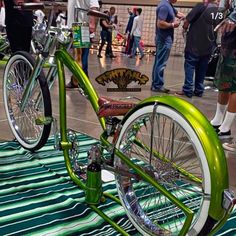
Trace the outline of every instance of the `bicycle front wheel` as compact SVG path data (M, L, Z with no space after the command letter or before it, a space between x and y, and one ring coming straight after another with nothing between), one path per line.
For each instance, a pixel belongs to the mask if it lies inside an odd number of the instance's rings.
M23 111L20 110L22 96L27 86L31 74L35 65L35 60L28 52L18 52L12 55L8 61L4 73L3 92L6 115L11 129L17 141L25 148L32 151L40 149L46 142L49 136L51 127L51 123L38 125L35 120L44 117L51 117L52 113L51 104L51 99L46 79L42 71L37 78L28 98L27 103Z
M124 154L138 166L147 174L153 178L161 187L170 193L177 199L194 212L194 216L187 235L207 235L214 225L215 221L209 217L208 212L212 193L211 186L211 178L206 155L204 151L204 144L199 139L193 128L186 118L174 109L164 104L159 104L155 107L154 105L146 105L131 114L124 123L117 142L116 148ZM114 165L119 170L123 170L126 174L116 174L116 183L120 199L125 209L130 220L142 235L177 235L181 234L186 218L184 211L169 199L168 196L162 193L154 186L141 178L134 177L136 173L115 155Z

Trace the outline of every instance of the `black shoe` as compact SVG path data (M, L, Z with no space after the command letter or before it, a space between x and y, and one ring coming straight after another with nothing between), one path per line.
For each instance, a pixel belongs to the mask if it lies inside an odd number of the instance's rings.
M182 91L178 91L174 94L176 95L183 96L189 97L187 98L192 98L192 94L188 94Z
M78 85L73 84L71 81L70 82L66 84L66 89L74 89L78 88Z
M219 129L220 125L212 125L212 126L217 133L221 132L220 131Z
M101 54L98 54L97 56L98 58L102 58Z
M194 96L201 97L203 96L203 93L198 93L194 92Z
M170 91L170 90L163 87L164 88L157 88L151 87L151 91L156 92L165 93L169 93Z
M116 58L116 56L115 55L111 55L110 58Z
M218 134L219 139L227 139L231 138L231 130L230 130L226 132L223 132L219 131Z

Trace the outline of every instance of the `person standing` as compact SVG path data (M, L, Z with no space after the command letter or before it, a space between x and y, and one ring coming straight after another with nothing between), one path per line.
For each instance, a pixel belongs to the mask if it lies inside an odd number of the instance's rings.
M113 50L111 49L112 45L112 40L110 32L112 30L113 26L109 21L108 19L102 19L100 20L101 32L101 44L98 51L98 55L96 55L100 58L102 58L101 52L103 47L107 41L106 51L106 54L110 54L108 53ZM108 14L108 11L103 12L106 14Z
M5 6L6 16L5 21L6 27L6 31L12 53L16 52L17 51L25 51L29 52L30 50L31 39L33 22L33 12L28 10L27 11L20 9L16 7L18 2L22 2L23 1L5 0L4 0ZM34 2L40 2L36 0L35 0Z
M156 52L155 61L153 66L152 77L152 83L151 90L155 92L162 92L167 93L170 91L164 87L164 72L173 42L174 36L174 28L178 28L180 24L180 20L175 18L183 18L184 14L178 11L174 8L172 4L176 3L178 0L162 0L157 7L156 12Z
M137 48L139 49L140 55L140 61L144 56L143 49L140 44L141 36L142 36L143 26L143 17L141 16L142 10L141 8L137 8L136 14L138 15L134 18L132 29L130 34L132 39L133 36L134 41L132 49L132 54L131 52L130 58L134 57L136 53Z
M127 39L127 43L126 47L125 52L127 55L130 55L132 50L133 44L133 38L130 37L130 35L133 25L134 17L135 19L136 15L137 8L133 8L133 12L129 12L130 16L128 22L125 32Z
M200 97L202 97L204 90L204 81L208 66L208 64L213 48L216 44L216 34L214 31L215 26L219 23L219 18L218 20L211 16L216 15L218 10L218 6L215 0L210 0L206 3L200 3L195 6L189 13L186 17L183 27L183 34L187 32L186 36L185 57L184 67L185 73L185 79L182 91L176 92L177 95L186 96L190 98L194 95ZM195 79L193 78L195 73Z
M109 23L112 27L108 29L107 39L108 45L107 43L106 53L106 57L115 58L117 57L113 54L112 46L113 32L113 31L117 29L118 21L118 17L119 16L115 15L116 10L115 7L111 7L108 13L109 17Z
M72 27L72 23L76 21L74 20L77 18L76 22L88 22L89 24L89 28L90 34L91 34L95 33L96 29L97 22L97 18L93 16L87 16L87 13L82 11L78 11L78 16L75 17L75 7L86 9L97 10L99 10L99 5L98 0L68 0L67 12L68 12L67 24L70 29ZM80 62L80 57L81 59L82 69L83 69L87 76L88 76L88 64L89 48L76 49L75 47L74 52L74 57L75 55L77 61ZM74 88L78 88L78 85L76 80L72 77L70 82L65 87L69 89Z
M221 44L221 53L217 67L215 78L214 82L217 87L219 91L215 115L211 122L218 134L219 138L224 139L231 137L231 127L235 119L236 113L236 0L231 1L226 1L226 6L230 13L224 21L220 29L222 35ZM226 143L222 146L227 150L236 152L236 144L234 140L232 143Z

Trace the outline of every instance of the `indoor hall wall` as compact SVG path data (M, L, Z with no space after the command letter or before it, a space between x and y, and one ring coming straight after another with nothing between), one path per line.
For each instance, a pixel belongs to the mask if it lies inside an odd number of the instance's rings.
M144 43L145 50L152 51L156 50L155 49L155 29L156 9L156 5L150 3L147 5L145 0L145 5L140 5L136 3L142 1L136 1L135 0L136 4L110 4L104 3L107 1L103 1L104 5L103 3L102 11L107 10L113 5L116 9L116 13L118 16L119 26L120 24L119 31L124 35L129 16L127 10L127 8L140 7L142 8L142 14L144 19L144 23L142 39ZM181 55L183 54L184 46L184 40L182 34L182 25L177 29L175 29L175 38L174 42L171 53L177 55ZM190 7L187 3L187 6L185 5L181 2L180 6L176 7L178 11L184 12L186 14L190 11L192 7ZM99 26L97 31L98 31L96 35L100 35L99 30L100 32L100 28ZM121 2L124 0L120 1L117 1L117 0L114 2Z

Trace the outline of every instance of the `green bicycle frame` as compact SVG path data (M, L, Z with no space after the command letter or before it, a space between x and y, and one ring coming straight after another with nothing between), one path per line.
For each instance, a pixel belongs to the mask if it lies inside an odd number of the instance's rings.
M68 142L67 135L67 131L66 116L67 118L66 109L66 96L65 81L64 64L74 75L77 78L80 85L84 90L90 101L95 112L97 112L99 107L98 102L98 96L86 75L81 68L66 50L66 49L62 47L56 51L55 55L55 59L57 66L58 75L59 83L59 93L60 115L60 123L61 143L61 147L63 151L65 159L67 171L74 182L79 185L82 189L86 190L86 187L80 179L74 174L72 169L70 165L69 152L68 150L71 148L71 143ZM105 130L105 121L103 117L99 119L102 128Z
M213 192L219 193L211 196L211 202L209 211L209 215L216 220L221 220L226 213L222 206L223 191L228 188L228 179L227 166L222 148L214 132L213 128L210 128L209 123L205 117L200 112L200 111L184 100L169 96L165 97L152 97L145 100L138 104L138 106L129 112L124 118L122 122L124 123L128 116L137 109L145 105L157 103L161 103L171 107L175 107L177 111L181 111L184 117L190 122L199 138L206 148L204 151L211 157L208 161L210 172L222 177L224 181L211 180L212 184L211 188ZM61 142L61 148L62 148L68 173L71 178L81 189L86 190L87 188L85 184L75 175L70 164L69 151L72 146L67 137L66 110L66 98L64 65L70 70L78 81L80 86L88 97L94 111L97 113L99 108L98 101L99 97L86 75L77 63L63 47L56 51L55 56L57 67L59 83L60 124ZM193 212L172 194L166 190L148 174L143 171L127 157L117 149L115 149L115 154L130 167L134 169L144 180L152 185L165 195L168 199L181 209L182 209L186 216L184 226L179 235L185 235L188 231L191 225L193 217ZM107 136L103 134L100 139L103 145L108 147L112 147L112 144L107 140ZM104 118L98 118L102 128L105 132L106 127ZM213 150L212 146L216 147ZM208 139L210 135L211 140Z

